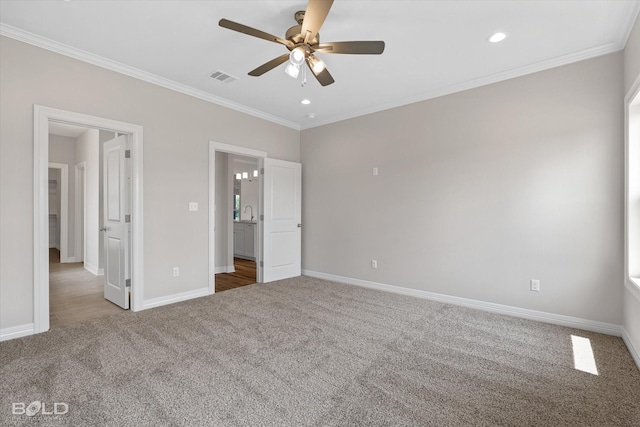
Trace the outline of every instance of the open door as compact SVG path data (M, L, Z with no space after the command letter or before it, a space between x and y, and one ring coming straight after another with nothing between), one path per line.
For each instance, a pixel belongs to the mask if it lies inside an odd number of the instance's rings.
M129 309L129 281L130 276L129 255L130 247L129 230L130 222L129 199L129 192L128 138L125 134L103 144L103 202L104 224L100 229L105 233L104 240L104 298L125 309Z
M293 162L264 158L264 214L263 231L264 235L263 268L263 283L301 275L301 164Z

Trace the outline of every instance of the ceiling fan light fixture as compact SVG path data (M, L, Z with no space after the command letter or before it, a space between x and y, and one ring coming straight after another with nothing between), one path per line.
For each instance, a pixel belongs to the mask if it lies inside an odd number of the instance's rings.
M295 79L297 79L299 75L300 71L300 67L297 65L290 63L288 63L285 69L285 73L291 77Z
M303 48L299 47L297 47L291 51L289 58L290 63L299 66L303 64L306 54Z
M326 67L325 63L320 59L314 56L310 56L309 59L309 64L314 72L316 74L321 73Z

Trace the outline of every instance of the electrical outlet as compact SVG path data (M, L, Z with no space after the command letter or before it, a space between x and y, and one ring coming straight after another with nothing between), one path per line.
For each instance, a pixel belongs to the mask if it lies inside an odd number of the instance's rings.
M530 290L532 291L539 292L540 290L540 280L537 280L534 279L530 280Z
M178 277L180 274L179 267L174 267L173 270L173 277Z
M373 176L377 176L378 174L378 167L373 167L372 170L372 174Z
M198 211L198 203L196 202L189 202L189 211Z
M377 260L371 260L371 268L373 269L377 269Z

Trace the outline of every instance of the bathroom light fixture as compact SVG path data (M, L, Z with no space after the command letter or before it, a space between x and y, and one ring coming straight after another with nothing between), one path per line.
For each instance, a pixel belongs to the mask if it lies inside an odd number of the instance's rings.
M254 170L253 173L253 177L258 177L258 170Z
M506 34L502 32L496 32L487 40L492 43L497 43L502 41L506 38Z
M241 180L242 178L242 174L240 173L236 173L235 175L235 179L237 180Z
M248 179L248 172L243 172L242 175L242 179Z

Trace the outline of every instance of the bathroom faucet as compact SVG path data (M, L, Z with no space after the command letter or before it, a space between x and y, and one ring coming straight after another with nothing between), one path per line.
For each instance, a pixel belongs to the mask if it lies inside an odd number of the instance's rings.
M251 209L251 220L252 222L254 218L253 213L253 209L251 205L247 205L244 210L244 213L246 213L248 207L249 208Z

